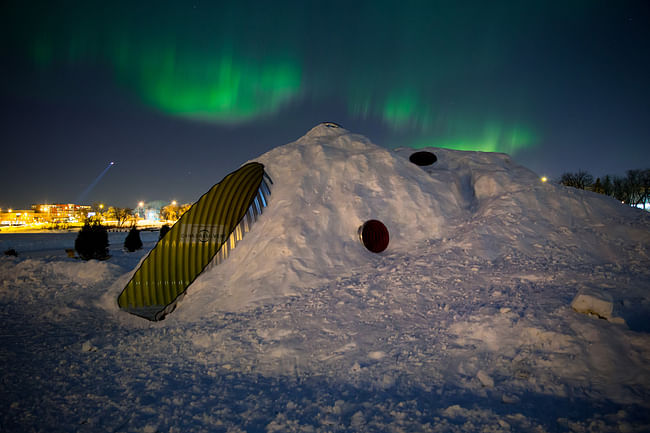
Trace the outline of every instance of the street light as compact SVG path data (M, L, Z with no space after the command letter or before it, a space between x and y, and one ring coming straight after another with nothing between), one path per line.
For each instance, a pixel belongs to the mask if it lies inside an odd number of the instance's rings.
M139 201L138 204L138 217L141 218L145 219L144 210L144 205L145 205L144 201Z

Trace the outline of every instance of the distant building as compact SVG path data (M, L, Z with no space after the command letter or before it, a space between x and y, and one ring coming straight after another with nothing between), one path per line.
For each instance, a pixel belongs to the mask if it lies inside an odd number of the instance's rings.
M72 204L36 204L32 206L32 210L36 211L40 216L46 219L46 222L55 223L74 223L83 221L91 210L91 206Z
M40 219L37 212L33 210L19 210L7 209L0 212L0 226L23 226L38 223Z
M91 206L71 204L33 204L29 210L23 210L3 209L0 213L0 225L5 226L22 226L44 224L66 224L83 222L86 217L91 210Z

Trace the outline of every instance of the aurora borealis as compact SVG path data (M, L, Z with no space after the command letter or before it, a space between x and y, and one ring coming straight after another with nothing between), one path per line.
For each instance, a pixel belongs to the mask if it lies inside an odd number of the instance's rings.
M26 206L33 202L70 202L109 160L118 162L93 193L92 200L114 202L128 207L143 199L191 201L231 170L272 147L292 141L321 121L335 121L385 147L448 147L453 149L508 152L519 162L540 173L555 176L569 170L586 169L597 175L650 166L650 62L650 7L646 1L599 2L593 0L557 2L476 1L242 2L195 1L135 2L66 1L48 2L2 2L2 50L5 61L1 79L3 161L1 178L4 185L0 206ZM48 180L54 170L58 182Z

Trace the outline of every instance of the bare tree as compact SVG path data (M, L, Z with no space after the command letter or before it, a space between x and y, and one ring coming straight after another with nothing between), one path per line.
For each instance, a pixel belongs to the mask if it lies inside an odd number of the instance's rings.
M185 204L181 205L175 204L169 204L171 205L164 206L161 210L160 215L163 220L171 221L175 221L181 218L184 213L191 208L192 204Z
M593 184L593 176L584 170L580 170L575 173L569 173L569 172L562 174L560 179L560 183L564 185L580 189L585 189Z
M648 194L650 189L650 169L643 170L637 169L635 170L628 170L626 179L629 197L629 204L633 206L637 206L646 202L648 198Z
M109 217L115 219L117 222L118 227L122 227L126 221L128 221L133 215L133 208L128 208L110 207L108 211Z
M650 169L646 169L642 171L640 178L641 182L642 195L641 198L641 202L645 204L650 200Z
M178 212L179 208L177 205L171 204L166 206L165 206L161 209L160 213L162 220L173 221L177 219L178 219Z
M565 185L583 189L590 186L593 191L613 197L622 202L629 205L634 206L644 205L650 201L650 169L636 169L626 171L626 176L606 175L602 179L598 178L595 183L591 184L591 176L582 170L576 173L564 173L559 182Z
M178 214L179 219L185 213L192 207L192 203L187 203L182 205L181 204Z
M134 216L134 213L132 208L119 208L117 221L118 219L118 225L121 227L123 224Z

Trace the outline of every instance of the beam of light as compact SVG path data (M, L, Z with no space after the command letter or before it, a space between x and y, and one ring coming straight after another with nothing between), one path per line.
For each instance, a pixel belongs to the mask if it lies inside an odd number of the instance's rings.
M75 202L77 204L81 204L85 200L87 196L92 190L106 174L110 168L114 165L114 162L110 162L107 166L89 185L77 198Z

